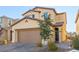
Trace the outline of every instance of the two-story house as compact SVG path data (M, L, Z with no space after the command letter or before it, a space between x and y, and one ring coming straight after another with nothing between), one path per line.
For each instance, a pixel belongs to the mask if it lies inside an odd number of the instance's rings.
M16 19L11 18L6 16L1 16L0 19L0 40L4 40L9 38L6 37L8 37L7 32L8 34L8 29L12 24L16 22Z
M53 19L53 22L50 23L52 23L51 26L52 31L53 30L52 34L53 32L52 40L55 42L61 42L66 41L66 22L67 24L66 19L66 13L65 12L61 13L57 13L55 9L51 8L40 7L36 7L32 9L27 11L21 15L23 15L23 18L21 19L17 22L12 25L12 35L11 39L12 37L12 42L16 42L31 43L39 43L41 39L40 32L39 21L41 20L45 20L44 17L41 16L44 15L46 13L50 14L50 19Z
M75 25L76 23L76 34L79 35L79 10L76 17Z

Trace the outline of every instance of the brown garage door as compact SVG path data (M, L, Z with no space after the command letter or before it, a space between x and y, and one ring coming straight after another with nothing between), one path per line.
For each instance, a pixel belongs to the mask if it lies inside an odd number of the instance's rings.
M40 30L38 29L25 29L27 30L23 29L25 30L18 30L18 36L19 42L28 43L38 43L40 40Z

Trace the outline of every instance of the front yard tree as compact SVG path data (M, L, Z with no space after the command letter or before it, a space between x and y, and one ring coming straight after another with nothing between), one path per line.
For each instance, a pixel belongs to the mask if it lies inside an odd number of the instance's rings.
M52 31L50 27L51 19L50 18L50 14L49 16L46 12L43 16L44 16L44 20L39 22L40 27L41 31L40 33L41 37L41 39L45 41L46 40L50 39L51 35L52 35L51 32Z
M41 39L47 40L48 39L49 39L51 32L50 26L44 21L42 21L41 20L40 25L41 33L40 31Z

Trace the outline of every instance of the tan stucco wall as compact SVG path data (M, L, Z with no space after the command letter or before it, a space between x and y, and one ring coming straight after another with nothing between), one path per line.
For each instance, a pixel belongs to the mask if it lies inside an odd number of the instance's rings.
M34 10L37 11L41 11L41 13L35 12L33 12L31 11L24 15L25 16L29 16L33 14L35 15L35 18L42 20L43 20L45 19L41 16L45 13L44 12L48 11L46 12L50 12L49 13L51 16L50 15L51 19L54 19L56 15L54 11L52 10L45 9L41 9L37 8L37 9Z
M59 33L59 37L60 35L59 39L60 37L61 41L66 41L67 40L66 37L67 33L66 35L66 22L67 24L66 17L66 13L62 14L57 15L54 22L64 22L64 24L62 26L58 27L60 32Z
M7 30L2 30L2 34L0 36L0 40L7 40L8 39Z
M62 35L62 39L64 41L66 40L66 23L67 23L67 20L66 20L66 13L63 13L63 14L57 14L57 16L53 10L49 10L49 9L40 9L40 8L36 8L35 11L41 11L41 13L39 14L36 12L35 15L39 15L36 18L44 20L43 17L41 17L45 11L49 12L50 15L51 15L51 19L53 19L53 23L55 23L55 22L64 22L63 26L61 27L63 29L61 30L62 34L61 35ZM26 15L28 15L28 13ZM31 12L32 15L32 12ZM30 13L30 12L29 13ZM34 12L33 13L34 13Z
M79 34L79 16L78 19L76 23L76 33Z
M60 36L61 41L65 41L66 39L66 13L62 14L58 14L57 16L53 10L43 9L38 8L34 10L38 11L42 11L41 12L40 14L36 12L30 12L24 15L24 16L28 16L34 14L35 14L35 17L41 20L44 20L43 16L42 18L43 13L47 11L47 13L48 11L51 16L51 19L54 19L53 23L56 22L64 22L63 26L59 27L58 27L60 31L61 31L59 36ZM12 29L13 33L12 34L12 39L13 41L11 42L15 42L16 41L17 43L17 33L16 29L22 29L35 28L39 28L39 23L36 21L29 19L28 20L27 18L28 22L25 20L27 19L24 20L22 21L13 26ZM55 38L55 32L53 32L53 37L54 40ZM53 29L51 30L56 31L54 29L56 28L54 27L51 28Z
M17 20L12 19L14 20L10 20L10 19L6 17L2 17L2 24L1 24L3 28L7 28L8 27L17 21ZM10 23L10 21L11 21L11 22Z
M29 19L28 18L26 22L26 19L24 19L24 20L18 23L12 27L12 42L17 42L17 31L15 30L20 29L24 29L35 28L39 28L39 23L36 21Z
M62 34L62 40L64 41L68 40L66 38L67 34L66 29L67 20L66 19L66 14L64 14L63 13L62 18L64 22L63 26L62 27L62 31L61 29L62 33L61 36Z
M9 23L9 20L7 18L3 18L2 21L2 25L4 28L8 27Z
M53 10L50 10L46 9L48 10L44 9L36 8L38 9L34 9L39 11L40 9L41 13L40 15L41 15L46 11L49 12L50 16L51 14L51 19L53 19L53 22L64 22L63 26L59 28L62 28L60 29L62 38L60 39L63 41L67 40L66 39L66 24L67 22L66 17L66 13L61 14L57 14L57 16ZM40 19L43 19L41 16L40 17ZM54 35L54 37L55 37L55 36Z
M58 22L64 22L65 19L64 16L65 18L64 14L58 14L60 15L56 15L55 21Z
M34 14L36 19L39 19L40 17L39 13L37 12L30 11L29 13L28 11L28 13L24 15L24 17L27 16L32 16Z

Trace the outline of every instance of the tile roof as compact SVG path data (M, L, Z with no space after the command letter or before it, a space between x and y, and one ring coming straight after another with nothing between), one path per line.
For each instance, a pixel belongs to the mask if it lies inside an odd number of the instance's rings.
M51 26L56 27L62 26L64 23L65 22L56 22L55 24L51 23Z
M54 8L53 8L41 7L36 7L32 9L27 11L21 15L24 15L30 11L34 11L35 12L34 10L37 8L45 9L52 10L54 11L56 15L63 14L66 12L59 13L58 14ZM40 12L42 11L37 11Z

